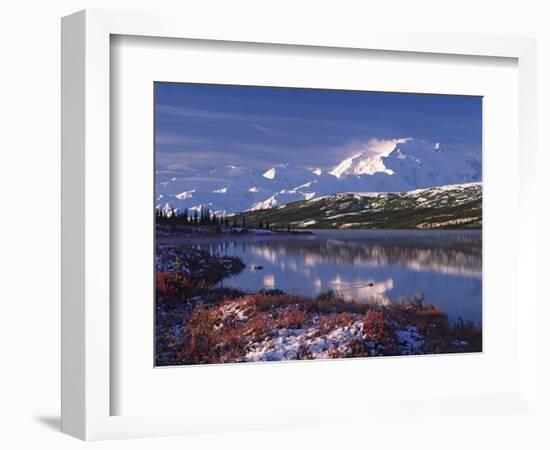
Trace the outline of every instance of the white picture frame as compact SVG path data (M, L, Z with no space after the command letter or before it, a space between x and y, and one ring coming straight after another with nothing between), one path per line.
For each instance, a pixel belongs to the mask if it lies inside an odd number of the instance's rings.
M110 170L110 102L110 40L112 35L155 37L266 44L279 44L338 49L363 49L384 51L511 58L517 60L519 77L519 179L517 196L523 200L517 206L522 219L519 231L517 276L526 286L533 279L536 246L535 235L534 179L530 176L535 166L535 46L533 39L445 34L392 33L376 31L307 29L288 28L283 30L272 24L253 22L235 28L229 23L198 24L192 17L92 10L87 10L65 17L62 23L62 173L62 430L66 433L87 440L156 436L215 431L228 431L329 423L360 417L392 416L390 403L378 402L372 404L345 402L337 405L305 404L298 408L278 405L275 413L262 410L248 416L233 412L228 405L219 405L219 411L206 415L189 411L179 414L112 415L111 397L114 386L111 379L112 350L110 337L114 331L110 308L111 284L110 275L111 241L110 186L117 174ZM536 319L528 312L536 309L536 294L533 282L530 295L525 295L519 307L517 323L521 365L516 389L498 394L416 400L402 399L409 414L420 414L433 407L441 415L493 414L505 409L520 413L536 411Z

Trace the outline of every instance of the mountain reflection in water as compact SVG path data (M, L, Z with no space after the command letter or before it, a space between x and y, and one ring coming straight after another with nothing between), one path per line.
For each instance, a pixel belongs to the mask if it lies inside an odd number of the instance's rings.
M482 258L481 231L378 231L356 230L316 230L314 235L269 237L265 238L228 238L213 240L196 240L189 244L215 253L240 256L248 267L237 276L223 280L222 284L252 292L266 288L270 289L277 288L287 292L312 297L331 289L338 292L344 299L383 303L401 301L422 295L427 303L435 304L452 317L480 322L482 311Z

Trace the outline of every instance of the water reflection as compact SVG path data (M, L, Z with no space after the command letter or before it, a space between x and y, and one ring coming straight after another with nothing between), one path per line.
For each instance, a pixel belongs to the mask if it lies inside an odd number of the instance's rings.
M451 316L477 321L481 320L482 271L481 242L481 231L441 231L435 232L417 231L377 231L333 230L315 232L315 235L253 239L247 238L210 241L196 241L191 244L216 253L241 256L248 268L237 276L223 281L223 285L236 287L249 291L254 291L264 288L275 288L307 296L314 296L331 288L347 299L384 303L409 299L422 294L426 301L437 305ZM264 267L258 271L257 266Z

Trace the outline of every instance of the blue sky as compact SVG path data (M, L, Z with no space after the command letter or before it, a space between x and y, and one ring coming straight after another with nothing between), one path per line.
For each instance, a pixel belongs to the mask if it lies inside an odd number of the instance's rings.
M190 175L231 164L264 170L278 163L288 162L310 167L331 168L349 156L371 139L390 139L412 137L441 143L467 153L480 155L482 138L482 97L364 92L336 90L298 89L177 83L155 83L155 152L158 173Z

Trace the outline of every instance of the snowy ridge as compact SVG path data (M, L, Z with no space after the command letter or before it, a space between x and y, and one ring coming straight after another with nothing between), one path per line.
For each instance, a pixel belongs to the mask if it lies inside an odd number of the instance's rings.
M219 213L230 214L276 207L296 201L317 199L336 194L357 193L368 195L375 193L406 192L431 188L435 186L452 186L465 185L481 182L481 162L479 158L458 151L438 142L431 142L410 138L388 140L371 140L352 155L344 159L333 168L303 167L285 162L259 171L239 166L230 165L190 177L158 175L156 187L156 208L169 210L198 209L204 204Z

